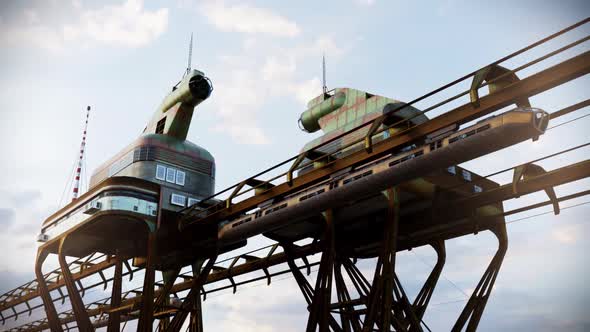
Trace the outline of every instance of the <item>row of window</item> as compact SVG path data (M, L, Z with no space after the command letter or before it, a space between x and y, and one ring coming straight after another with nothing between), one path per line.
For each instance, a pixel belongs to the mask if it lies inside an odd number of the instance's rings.
M194 198L188 197L188 205L186 204L187 202L187 197L183 195L173 193L171 194L170 203L173 205L182 206L180 207L191 206L199 202L199 200Z
M156 179L183 186L185 185L186 172L171 167L167 167L161 164L157 164L156 169Z
M465 170L462 170L461 174L463 179L468 182L472 182L472 175L469 171ZM473 186L473 190L475 193L479 193L483 192L483 188L479 186L474 184ZM456 168L455 166L451 166L447 168L448 173L455 175L456 175Z

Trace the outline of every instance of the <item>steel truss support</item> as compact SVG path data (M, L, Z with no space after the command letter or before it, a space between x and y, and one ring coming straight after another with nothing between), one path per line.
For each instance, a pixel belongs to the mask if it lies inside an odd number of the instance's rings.
M145 265L145 273L142 294L141 308L138 323L138 327L137 331L142 332L151 332L153 328L154 291L155 275L155 271L153 261L156 251L155 245L156 241L156 233L151 231L148 235L147 244L147 249Z
M110 305L111 308L115 308L120 306L121 302L122 282L122 271L123 259L117 254L114 259L115 259L115 268L114 272L112 289ZM107 332L120 332L121 315L120 311L115 311L109 313Z
M317 326L320 332L328 331L328 325L330 313L331 294L335 252L334 247L334 236L333 213L331 209L323 213L325 222L325 227L322 241L323 245L323 251L317 276L315 290L311 301L306 331L310 332L315 331Z
M506 231L506 224L503 222L497 224L495 227L490 229L498 239L499 246L497 251L483 275L477 286L453 327L451 331L456 332L462 331L467 323L466 332L476 331L478 325L486 305L495 281L498 274L506 252L508 243Z
M58 259L66 287L72 307L73 312L76 320L78 330L86 332L93 331L94 329L83 302L66 260L64 250L66 247L68 236L67 234L60 239L58 254Z
M161 310L165 306L170 305L169 296L170 292L180 272L180 267L175 269L162 271L163 281L163 285L157 298L155 302L155 311ZM160 318L159 322L158 331L164 331L168 328L170 321L169 316L165 316L167 317Z
M190 311L189 332L203 332L202 311L202 306L200 292L199 295L194 298L194 302ZM192 266L193 272L193 277L198 278L202 268L204 260L199 260Z
M421 321L424 315L437 283L440 276L446 260L446 252L444 239L431 243L431 245L437 253L437 263L436 263L412 305L417 319Z
M198 315L198 322L201 318L201 313L200 296L201 290L206 280L214 265L218 255L211 257L203 269L193 279L191 287L182 304L179 310L175 315L165 332L179 332L183 325L189 313L193 316ZM199 328L198 324L189 324L193 326L192 328ZM193 273L197 274L197 269ZM202 330L202 322L200 327ZM191 317L191 323L193 320Z
M381 252L378 258L373 280L370 291L367 306L367 310L363 324L363 332L373 331L376 324L379 331L390 331L392 325L396 331L423 331L411 305L395 273L395 259L399 217L399 193L396 188L391 188L386 191L388 202L388 207L387 218L384 223L384 236L381 247Z
M365 277L352 261L348 258L338 257L335 266L335 281L337 293L338 303L332 305L332 308L339 310L341 324L344 332L355 331L361 331L362 327L362 321L361 312L355 309L355 305L366 305L367 297L369 293L371 285ZM345 283L342 271L343 269L358 295L358 299L353 299Z
M309 315L306 330L308 332L315 331L319 328L319 332L328 331L343 331L331 314L331 300L332 278L334 271L335 261L333 214L332 209L324 212L325 228L322 241L323 250L317 277L315 291L301 271L294 262L294 245L289 243L281 243L287 256L287 263L308 305Z
M63 332L62 326L60 321L52 299L44 276L42 270L42 266L49 253L44 247L40 247L38 250L35 266L35 271L37 282L39 286L39 292L42 299L47 317L49 327L52 332Z

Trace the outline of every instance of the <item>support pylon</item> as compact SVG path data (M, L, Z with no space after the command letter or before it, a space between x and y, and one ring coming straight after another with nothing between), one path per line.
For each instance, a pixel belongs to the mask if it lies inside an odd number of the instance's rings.
M121 305L122 279L122 258L118 254L113 258L116 260L114 272L110 306L112 310L113 309ZM109 314L107 332L120 332L121 315L119 311L115 311L110 313Z
M178 332L182 327L189 313L195 312L195 303L201 300L196 298L201 296L200 293L203 286L217 259L217 255L213 255L209 260L205 266L193 280L191 287L182 304L181 307L170 323L166 332ZM198 314L201 315L200 311Z
M406 326L410 325L408 330L421 332L422 330L400 282L395 274L395 257L397 249L397 239L399 219L399 212L400 204L398 191L394 188L390 188L385 193L388 200L388 207L387 218L384 223L384 235L381 247L381 251L377 263L367 305L367 310L363 324L363 332L373 331L375 324L380 331L389 331L392 325L396 331L406 331Z
M429 275L420 291L413 302L412 306L418 320L421 321L424 315L440 276L446 260L446 254L445 243L443 240L439 240L432 243L431 245L437 253L437 262Z
M44 247L40 247L38 250L35 267L35 272L40 294L42 299L47 317L49 327L52 332L61 332L63 331L61 322L60 321L54 304L48 289L47 283L43 274L42 270L42 266L49 253Z
M451 332L458 332L462 331L467 323L466 331L471 332L476 330L486 305L507 250L508 243L506 231L506 224L502 222L489 230L498 238L499 246L497 251L483 275L452 329Z
M77 325L79 331L87 332L94 331L94 329L74 280L66 260L65 257L65 249L67 244L68 236L67 234L60 239L58 254L59 263L72 307Z
M154 257L156 253L155 243L156 241L156 236L155 232L151 232L148 234L147 245L147 249L145 265L145 272L142 295L142 301L137 331L144 332L151 332L153 328L154 291L155 275L155 271L153 263Z
M311 303L306 331L309 332L315 331L318 327L320 332L328 331L330 311L330 306L334 260L335 251L334 248L334 235L333 214L332 210L327 210L324 214L325 226L324 235L321 242L324 248L317 276L314 294Z

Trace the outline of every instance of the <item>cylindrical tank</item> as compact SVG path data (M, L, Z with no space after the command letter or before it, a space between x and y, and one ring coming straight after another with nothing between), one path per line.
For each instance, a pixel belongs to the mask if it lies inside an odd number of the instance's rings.
M299 121L301 128L311 133L316 131L320 129L319 119L341 107L345 103L346 99L346 94L343 92L337 92L331 97L316 105L302 113Z

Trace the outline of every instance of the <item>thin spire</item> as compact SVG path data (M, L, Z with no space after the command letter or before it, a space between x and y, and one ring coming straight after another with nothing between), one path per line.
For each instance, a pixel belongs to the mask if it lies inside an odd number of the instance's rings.
M326 75L326 69L325 54L323 54L322 61L322 80L323 92L324 94L327 93Z
M88 126L89 116L91 108L90 106L87 106L86 112L86 116L83 134L82 136L82 140L80 148L80 153L77 167L75 173L74 184L72 194L72 201L74 201L78 198L80 189L80 181L83 163L83 161L85 154L86 139Z
M191 70L192 51L193 47L193 33L191 33L190 41L189 45L188 56L188 62L186 71L185 75L189 73Z

